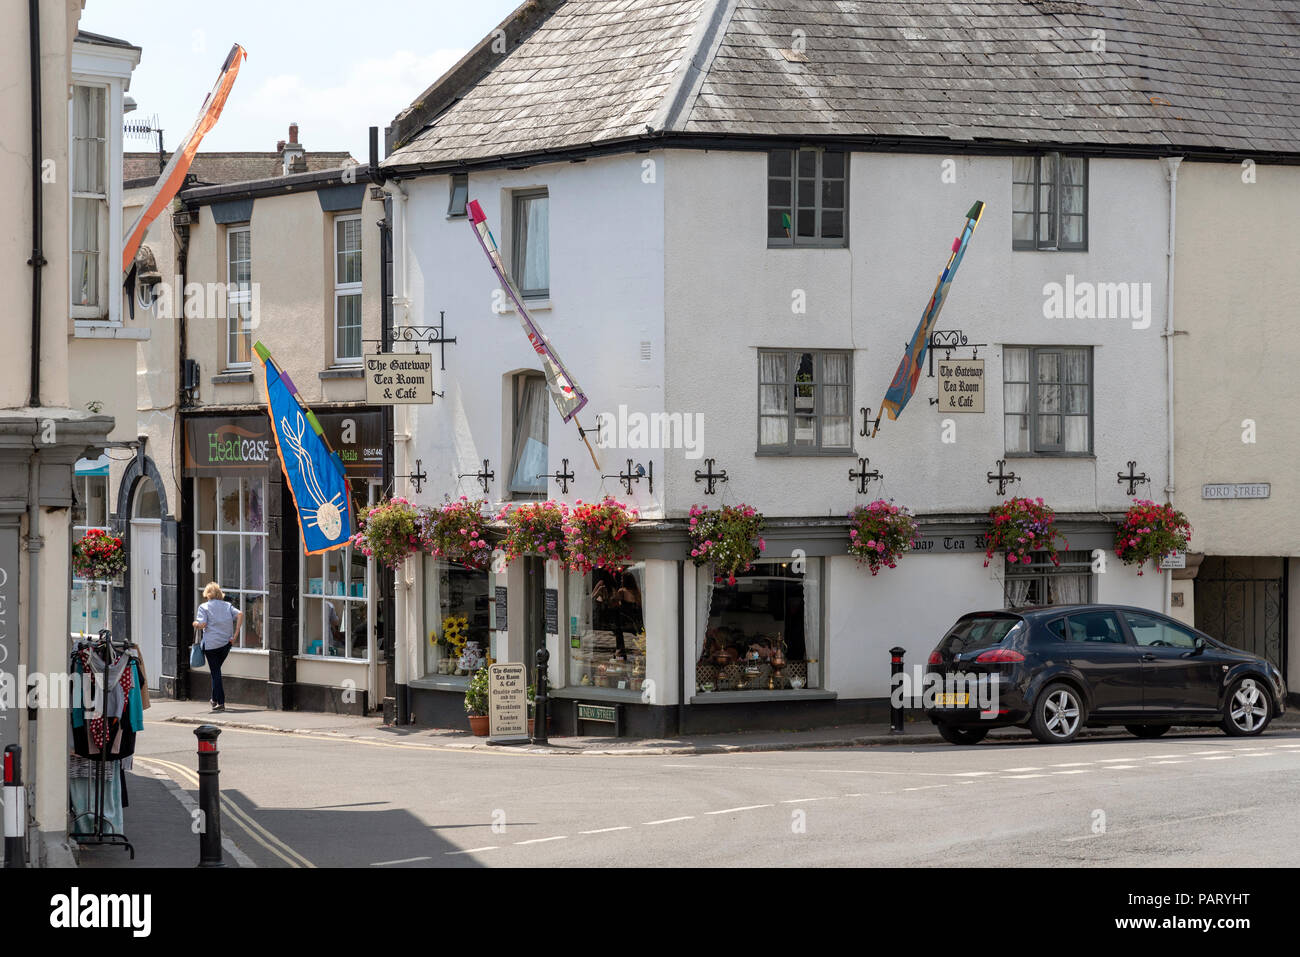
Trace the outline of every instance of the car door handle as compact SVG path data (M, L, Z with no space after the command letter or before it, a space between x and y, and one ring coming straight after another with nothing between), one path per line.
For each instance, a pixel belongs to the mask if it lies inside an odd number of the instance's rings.
M1152 661L1157 660L1158 656L1153 653L1148 652L1142 655L1141 658L1142 661Z

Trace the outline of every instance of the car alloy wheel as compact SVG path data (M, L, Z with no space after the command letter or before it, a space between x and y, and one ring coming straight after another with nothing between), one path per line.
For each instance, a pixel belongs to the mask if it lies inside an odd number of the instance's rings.
M1268 723L1271 709L1271 702L1267 694L1253 678L1243 678L1234 687L1225 706L1224 730L1230 735L1239 736L1249 736L1261 733Z
M1073 740L1082 726L1084 718L1084 710L1080 697L1075 690L1064 684L1054 684L1045 689L1035 707L1030 729L1039 741L1047 743L1063 743Z

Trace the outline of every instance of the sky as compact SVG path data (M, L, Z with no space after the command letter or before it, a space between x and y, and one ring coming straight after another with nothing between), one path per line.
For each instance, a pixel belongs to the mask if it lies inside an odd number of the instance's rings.
M379 126L380 134L395 116L515 9L522 0L367 0L363 3L317 0L86 0L79 28L129 41L143 50L128 91L139 106L126 119L133 122L157 115L167 149L172 149L193 124L232 44L238 41L248 53L218 123L202 140L202 151L273 151L293 121L300 125L299 139L308 152L347 150L362 163L367 159L369 126ZM157 140L126 138L126 151L155 149Z

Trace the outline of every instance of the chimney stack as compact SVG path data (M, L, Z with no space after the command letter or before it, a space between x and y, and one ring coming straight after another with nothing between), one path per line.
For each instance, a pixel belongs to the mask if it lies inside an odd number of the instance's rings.
M299 125L295 122L290 124L289 129L289 143L296 144L300 141L298 139L299 133Z
M277 150L282 156L282 175L288 175L293 172L301 172L306 170L305 151L299 142L299 125L295 122L291 122L288 129L289 139L287 143L283 140L278 143Z

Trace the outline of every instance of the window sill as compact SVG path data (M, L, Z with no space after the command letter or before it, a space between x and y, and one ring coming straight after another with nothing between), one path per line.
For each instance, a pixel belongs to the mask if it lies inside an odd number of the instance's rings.
M526 297L522 300L525 306L530 312L543 312L552 310L552 302L549 296L530 299ZM499 314L503 316L516 314L517 310L512 301L508 301L507 303Z
M719 704L749 702L770 702L798 700L802 701L823 700L835 700L839 696L835 692L818 689L791 689L789 690L754 691L718 691L701 693L697 692L690 700L690 704Z
M325 369L319 371L318 376L320 380L337 379L359 379L363 378L363 368L358 364L357 366L336 366Z
M561 688L550 689L548 697L553 699L604 701L620 703L638 703L642 701L642 690L602 688L574 685Z
M848 242L834 241L819 242L807 241L796 244L788 241L778 242L769 239L767 247L770 250L784 249L791 250L849 250Z
M300 661L323 662L356 665L363 665L368 664L369 658L350 658L342 656L332 656L312 654L295 654L293 660Z
M215 385L230 384L253 383L253 374L251 370L247 371L233 371L221 373L213 376L211 382Z
M856 457L857 453L854 449L834 450L802 450L796 451L759 449L753 454L757 457L793 458L816 457L845 457L849 458Z
M265 655L269 655L269 649L261 648L249 648L231 647L231 653Z
M413 679L407 682L409 687L427 690L438 690L463 692L467 690L471 679L470 676L444 676L440 675Z
M1015 453L1004 452L1005 459L1037 459L1041 460L1060 459L1097 460L1095 453L1040 452L1019 452Z
M151 330L147 328L126 328L120 324L103 321L78 320L74 320L74 330L73 337L79 339L111 339L141 341L149 341L152 337Z

